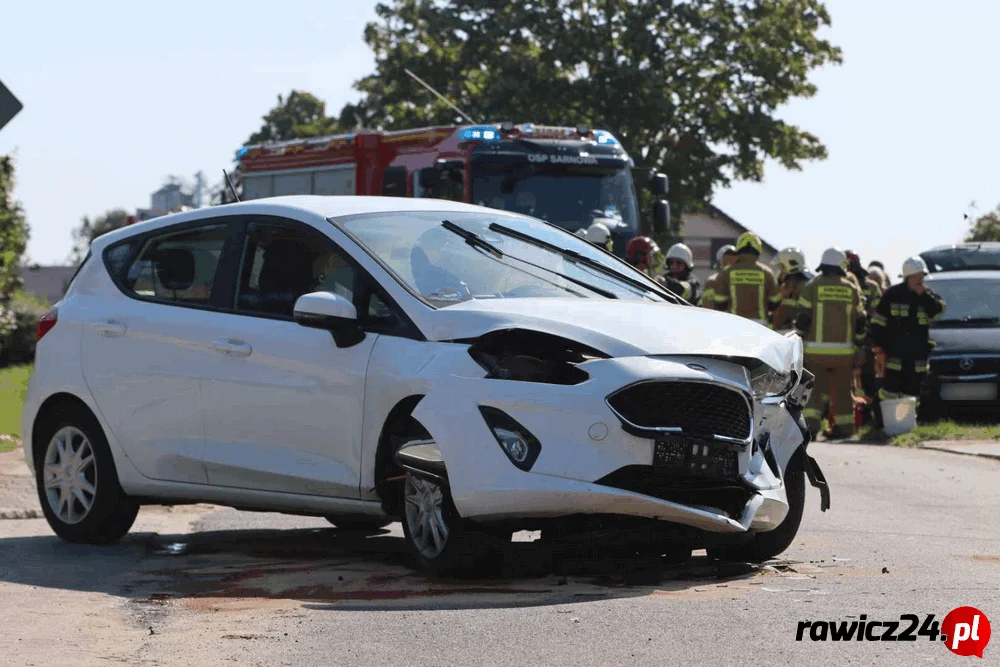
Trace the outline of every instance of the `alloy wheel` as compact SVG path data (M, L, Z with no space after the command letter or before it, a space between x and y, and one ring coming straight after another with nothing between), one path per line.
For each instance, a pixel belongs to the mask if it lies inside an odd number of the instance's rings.
M85 434L75 427L67 426L57 431L48 444L43 465L43 479L45 495L54 514L65 524L76 524L83 520L89 513L93 505L97 490L97 468L93 447Z
M406 479L404 494L405 506L405 516L413 543L424 557L432 559L440 555L446 547L450 529L444 517L444 493L440 486L419 478L411 476Z

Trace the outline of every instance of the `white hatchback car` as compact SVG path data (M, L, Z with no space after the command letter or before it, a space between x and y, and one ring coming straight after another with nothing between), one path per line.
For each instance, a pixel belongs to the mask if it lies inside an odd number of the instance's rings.
M781 336L745 319L689 306L620 260L571 234L533 218L439 200L365 197L284 197L186 212L135 225L97 238L63 299L39 324L36 362L24 408L24 445L46 518L59 537L94 544L117 540L129 530L142 503L210 502L240 508L326 517L340 529L373 529L399 518L418 562L436 571L491 561L513 529L541 529L544 535L640 527L665 549L708 548L720 558L761 561L788 547L802 519L806 475L829 499L823 476L805 450L808 438L799 414L811 387L797 336Z

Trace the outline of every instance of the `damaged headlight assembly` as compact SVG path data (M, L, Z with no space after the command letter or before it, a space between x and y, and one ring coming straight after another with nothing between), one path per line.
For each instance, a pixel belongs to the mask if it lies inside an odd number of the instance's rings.
M762 363L758 368L750 373L750 383L752 392L756 400L777 399L785 396L795 386L796 376L795 372L780 372Z

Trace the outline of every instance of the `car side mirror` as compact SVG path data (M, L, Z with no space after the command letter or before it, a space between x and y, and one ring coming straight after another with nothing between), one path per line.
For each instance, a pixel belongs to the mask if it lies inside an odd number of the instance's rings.
M357 310L351 302L343 297L328 291L321 291L305 294L298 298L293 309L294 320L301 326L330 330L338 347L350 347L362 341L365 335L358 323Z
M670 207L668 202L664 200L658 200L653 205L653 231L658 234L661 234L669 231L670 223Z
M662 173L657 173L653 176L652 185L653 194L660 197L664 196L668 193L669 187L668 177Z

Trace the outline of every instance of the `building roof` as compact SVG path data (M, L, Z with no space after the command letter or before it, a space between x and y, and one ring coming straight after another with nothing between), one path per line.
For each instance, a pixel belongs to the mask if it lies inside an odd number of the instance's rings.
M752 231L727 214L719 208L711 204L706 204L706 211L711 215L726 222L737 229L740 235L745 232ZM765 250L771 254L777 255L780 250L769 243L758 233L758 237L760 237Z

